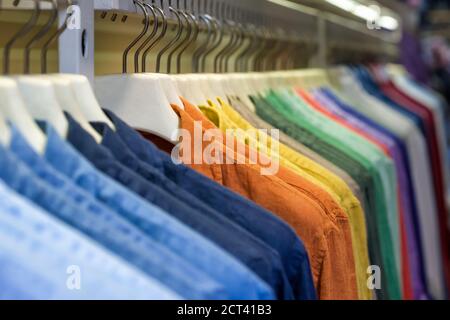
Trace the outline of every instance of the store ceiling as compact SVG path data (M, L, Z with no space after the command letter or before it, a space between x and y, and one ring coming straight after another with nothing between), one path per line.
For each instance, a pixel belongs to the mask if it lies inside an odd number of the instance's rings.
M360 19L352 14L347 12L332 5L324 0L291 0L291 1L302 4L321 10L337 14L344 17L354 20L358 21ZM389 0L375 0L377 1L360 0L360 2L365 3L377 3L382 6L389 9L398 14L403 12L409 11L408 7L401 3L397 1Z

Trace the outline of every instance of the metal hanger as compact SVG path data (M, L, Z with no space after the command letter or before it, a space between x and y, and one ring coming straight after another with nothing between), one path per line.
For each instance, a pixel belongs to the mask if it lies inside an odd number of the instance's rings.
M200 60L203 53L208 47L208 44L211 39L212 33L212 21L210 16L205 14L206 15L201 15L199 16L199 20L203 22L206 26L207 34L205 40L198 46L193 55L192 60L192 64L194 72L197 73L200 71Z
M195 72L200 72L204 71L205 67L204 58L205 54L208 52L210 47L213 46L216 41L217 37L217 31L218 27L217 24L217 20L207 13L208 12L212 13L213 8L212 3L208 8L206 0L204 2L204 6L203 10L204 14L200 16L200 20L204 22L206 26L207 30L207 35L203 43L200 44L194 53L193 58L193 64Z
M304 45L301 40L295 37L294 37L291 51L289 52L288 59L288 70L295 69L301 65L302 61L302 55L298 54L303 51L303 47Z
M278 42L278 36L277 32L269 28L264 27L265 39L265 43L262 47L261 51L257 54L256 53L254 64L254 68L259 71L264 71L266 70L266 66L265 62L267 57L273 52L272 50L276 49ZM275 24L272 20L270 24L271 25L275 25Z
M294 64L295 64L294 57L298 49L297 39L296 38L291 36L288 42L288 45L285 51L285 57L284 66L283 70L288 70L292 69Z
M127 47L124 51L123 54L123 58L122 62L123 66L123 74L127 73L127 58L129 53L134 46L144 37L147 32L149 28L149 21L150 21L148 12L147 12L146 8L140 0L133 0L134 4L138 6L142 11L144 15L144 26L142 30L138 35Z
M227 51L233 44L235 39L235 35L233 27L234 27L234 22L231 20L227 18L225 12L228 10L226 9L231 10L231 6L226 6L223 8L224 14L224 22L222 25L223 30L224 32L227 28L230 34L230 38L226 45L217 53L214 59L214 73L221 72L221 58L223 54L227 52ZM220 42L219 45L220 47Z
M53 44L55 40L59 38L59 37L67 28L70 17L73 15L73 12L68 12L66 16L64 23L54 32L44 44L42 47L41 52L41 73L46 75L47 71L47 55L49 47ZM67 6L73 5L72 4L72 0L66 0Z
M234 24L233 31L235 36L234 37L234 42L230 44L230 45L227 49L222 55L219 62L220 69L220 72L228 73L229 71L229 63L232 56L236 54L241 46L244 40L243 34L241 29L240 28L240 22L239 24L238 22Z
M189 42L192 32L192 26L189 20L189 18L188 14L184 11L178 8L178 12L183 19L185 20L186 26L186 34L183 38L179 37L179 43L175 45L174 46L172 50L168 53L167 61L167 65L168 73L171 73L171 65L173 55L186 43ZM184 8L186 9L187 5L187 1L185 0L184 1ZM184 28L183 23L182 25L181 23L182 31ZM179 7L179 3L177 3L177 7Z
M282 29L278 28L280 29L275 30L274 33L274 45L272 49L270 51L265 57L263 62L262 63L266 71L267 70L277 70L278 62L280 56L284 51L284 38Z
M163 18L164 14L162 10L162 9L154 5L155 0L153 0L152 5L146 4L148 3L143 3L152 13L153 16L154 14L154 22L153 29L149 36L146 39L139 47L140 48L136 49L135 56L134 61L135 59L135 69L138 65L137 59L139 59L139 56L144 48L145 48L156 35L159 29L159 19L157 15L157 11ZM141 61L141 72L145 72L146 68L145 67L145 59L143 54ZM136 69L136 73L140 71Z
M149 42L153 39L157 32L159 27L159 23L158 18L156 11L159 11L162 15L162 10L152 5L150 5L145 2L141 3L149 10L152 15L153 19L153 28L150 34L146 39L136 50L134 56L134 69L135 73L139 73L139 57L141 52Z
M34 2L33 12L30 18L22 28L6 43L4 47L3 58L3 73L7 76L10 72L10 56L11 50L16 41L29 33L37 23L41 11L38 0L30 0ZM17 5L21 2L16 0L15 5Z
M257 42L257 38L258 36L256 31L257 27L255 24L255 15L249 12L246 20L250 22L244 27L247 31L247 35L249 35L249 41L247 46L238 56L235 63L237 67L236 69L242 72L248 71L248 61L247 57L251 54Z
M257 65L256 65L258 54L259 56L260 52L264 51L266 44L267 40L267 36L265 27L260 24L257 29L256 32L258 39L258 40L249 55L246 62L250 67L248 70L257 71ZM252 64L250 65L250 61L252 61Z
M162 56L178 41L182 34L182 24L180 15L177 11L177 10L172 7L172 2L173 1L169 0L169 11L174 14L177 20L177 32L174 38L164 47L160 50L157 56L156 61L156 72L158 73L160 72L161 62ZM168 64L167 68L169 69L170 65Z
M202 53L201 58L201 68L202 72L206 72L206 63L208 55L210 54L221 45L224 35L224 31L222 23L217 18L213 17L211 17L213 26L213 38L208 48ZM218 4L217 9L220 9L220 5L224 6L224 2L222 2ZM211 11L213 11L213 7L211 4Z
M262 38L260 50L258 51L254 54L253 69L257 71L263 71L263 69L262 62L268 51L271 47L273 42L272 39L272 33L266 27L262 27Z
M242 44L246 41L248 37L248 32L246 29L250 28L247 24L247 28L243 25L245 24L240 24L239 23L238 28L240 30L241 36L241 49L240 53L236 55L234 63L234 72L241 71L241 64L242 58L245 54L245 53L251 45L251 40L249 40L247 45L246 46L242 46ZM243 20L245 21L245 17Z
M0 111L5 118L14 124L23 135L33 149L40 154L43 154L46 146L46 137L38 127L26 107L24 100L17 83L14 79L7 77L0 77ZM14 43L32 30L39 16L40 9L38 4L35 0L32 15L29 19L17 33L13 35L13 38L9 40L5 48L4 57L4 72L7 76L10 73L9 64L10 51ZM20 1L15 1L13 5L18 5Z
M229 62L231 58L238 50L241 46L244 40L242 29L242 26L239 21L237 7L235 13L234 26L233 31L235 35L235 40L221 57L219 64L221 67L221 72L225 72L226 73L228 72L228 68Z
M167 31L168 25L167 18L164 12L163 7L163 0L160 0L161 7L154 6L159 13L160 13L162 21L162 28L161 32L148 46L144 51L142 55L142 72L146 72L146 65L147 57L151 50L152 49L158 44L165 35ZM154 5L154 0L153 3Z
M38 0L38 3L45 2L49 2L52 8L50 17L44 26L27 42L25 46L24 57L24 73L29 75L30 71L30 59L31 51L34 45L47 34L56 20L58 16L58 5L57 0Z
M258 38L257 27L253 24L251 24L249 30L250 36L251 34L249 46L247 48L241 55L241 72L246 72L250 71L249 68L249 59L251 58L253 50L257 47Z
M188 23L191 25L191 29L193 30L192 35L192 36L181 48L178 54L176 59L177 63L177 74L181 73L181 62L182 56L184 53L191 45L193 43L197 40L200 29L200 27L197 19L193 13L190 13L186 12L188 19ZM191 0L191 6L193 9L194 5L194 0ZM189 22L190 18L191 22Z

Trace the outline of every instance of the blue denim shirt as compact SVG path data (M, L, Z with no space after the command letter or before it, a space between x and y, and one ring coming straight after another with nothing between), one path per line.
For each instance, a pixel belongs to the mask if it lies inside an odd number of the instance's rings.
M271 289L252 273L232 257L209 241L154 206L149 205L150 209L146 213L131 212L126 218L148 236L179 256L185 259L194 266L207 274L227 288L231 299L255 299L271 297ZM75 201L81 201L81 199L90 199L90 201L97 202L93 196L86 191L75 185L66 177L54 169L34 152L16 129L12 128L12 136L10 149L19 157L32 168L35 173L58 189L63 191ZM220 266L214 265L210 262L214 261Z
M291 227L270 212L191 169L183 165L174 164L171 157L146 140L109 110L103 110L114 124L117 133L134 154L143 162L159 171L181 188L190 193L208 205L264 242L278 252L280 256L289 281L293 289L295 298L300 299L316 299L316 292L314 287L307 253L303 244Z
M66 115L69 123L69 127L67 139L76 149L98 169L141 197L151 203L161 208L173 216L209 239L213 239L216 244L218 239L224 243L232 243L227 248L231 248L236 252L243 252L253 259L254 264L258 266L257 274L273 288L278 297L285 297L289 298L293 295L287 290L289 285L285 279L285 275L278 255L266 248L255 239L251 239L251 235L247 235L245 230L240 230L226 221L219 223L214 222L210 217L204 215L165 191L158 186L150 183L143 178L119 163L109 151L100 145L73 120L70 115ZM246 241L252 241L252 246L245 246ZM286 295L278 295L281 290L287 291Z
M141 195L165 209L173 215L219 245L246 265L263 279L271 283L279 299L293 299L292 289L285 275L278 253L244 229L228 219L165 177L155 169L140 160L128 149L119 136L110 129L106 124L94 123L93 125L102 135L102 144L125 166L147 180L145 184L157 185L160 189L158 197L149 198L146 193L139 192ZM279 269L282 274L282 278L274 278L267 266L261 265L261 261L274 261L266 265L275 270ZM179 201L189 206L190 210L183 212L181 208L167 207L167 203L173 204ZM233 240L229 237L231 233Z
M102 206L86 200L75 202L38 177L22 162L10 152L0 146L0 177L9 187L60 219L78 229L139 268L154 278L158 279L165 285L187 299L206 299L229 298L223 287L182 259L151 239L129 222ZM64 162L66 159L59 157L58 162Z
M65 225L14 192L0 182L0 300L37 299L41 300L58 299L160 299L169 300L180 299L180 297L157 281L147 276L124 261L98 245L77 231ZM79 276L78 286L74 287L78 283L70 280L75 280L74 276Z

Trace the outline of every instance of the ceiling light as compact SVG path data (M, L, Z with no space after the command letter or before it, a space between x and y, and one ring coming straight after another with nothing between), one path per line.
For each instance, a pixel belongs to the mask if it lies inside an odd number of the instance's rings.
M357 6L357 3L353 0L327 0L325 1L343 10L350 12Z
M353 14L367 21L374 21L378 20L380 13L381 9L377 6L369 6L371 7L364 5L357 5L352 11Z
M399 23L398 20L390 16L381 16L379 20L378 21L379 25L383 28L391 31L395 30L399 27Z

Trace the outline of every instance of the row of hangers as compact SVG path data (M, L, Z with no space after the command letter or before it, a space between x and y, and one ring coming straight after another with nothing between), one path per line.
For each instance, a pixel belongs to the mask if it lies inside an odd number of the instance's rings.
M180 95L197 105L206 104L208 99L233 95L245 98L250 94L262 93L271 88L288 85L298 84L302 77L300 71L262 73L253 71L290 70L299 66L303 43L296 35L292 36L285 30L270 31L268 27L258 26L262 18L234 10L221 2L217 8L207 6L211 1L192 0L191 9L196 3L198 10L196 14L186 11L188 1L177 1L174 9L172 1L157 1L131 0L144 16L142 29L138 30L137 35L123 51L122 74L96 77L92 86L84 76L64 74L47 74L47 54L49 46L57 40L66 29L70 13L66 17L66 22L54 32L50 32L58 13L58 0L21 0L33 2L34 8L31 17L24 25L4 46L3 63L4 77L0 77L0 129L1 141L7 141L7 127L4 121L8 120L15 124L34 148L41 154L45 147L46 138L32 119L43 119L53 125L62 138L66 136L68 127L63 111L69 112L99 143L101 138L88 122L95 121L105 122L114 130L113 125L102 111L101 106L113 110L133 127L151 132L171 142L176 142L180 120L169 104L175 104L183 108ZM17 41L31 34L41 13L40 5L48 1L52 6L52 12L48 21L26 43L24 51L24 75L9 76L10 52ZM213 61L214 73L203 73L181 74L181 59L191 46L192 64L195 72L205 72L207 61ZM43 43L40 50L42 75L30 75L30 52L38 47L38 43ZM149 53L159 45L163 39L168 41L156 54L154 74L146 71ZM176 31L173 38L167 39L169 22L174 16ZM134 73L128 73L128 58L134 50ZM167 59L167 74L160 73L162 59ZM164 3L169 4L168 11L173 17L167 17ZM221 15L221 19L211 16L212 12ZM70 6L72 1L66 0L66 5ZM171 76L172 69L177 70Z
M122 60L123 74L96 77L94 88L100 103L116 112L134 127L154 133L174 143L180 119L168 105L173 104L183 107L180 95L196 105L206 104L208 99L225 98L232 93L243 93L245 87L250 93L257 92L256 85L259 80L265 81L264 77L254 71L289 70L299 66L303 44L297 35L281 29L264 27L264 19L246 12L236 10L222 2L191 0L190 8L197 8L197 14L185 10L189 4L185 1L159 1L159 5L154 1L148 2L138 0L133 1L144 16L143 27L124 51ZM150 50L155 49L167 33L168 20L164 8L165 2L169 5L168 10L174 17L176 31L156 53L154 73L147 73L147 58ZM193 74L181 74L181 62L183 55L190 51ZM133 62L134 74L128 74L128 57L134 49ZM163 59L166 59L166 74L160 74ZM212 73L207 73L207 60L213 63ZM204 36L199 36L202 31Z
M47 120L57 131L62 138L67 136L68 124L63 112L68 112L99 142L102 137L89 125L89 121L102 121L113 127L112 123L103 113L90 84L85 76L70 74L47 74L47 54L49 48L66 30L71 13L67 13L64 23L55 31L51 32L52 25L56 22L58 14L58 0L27 0L33 3L32 15L28 20L3 47L3 70L4 76L0 77L0 133L2 142L6 142L9 135L5 121L8 120L16 126L35 150L41 154L44 150L46 145L46 138L33 119L40 119ZM10 62L11 50L16 43L27 36L31 35L42 12L40 5L45 2L50 4L52 8L49 20L33 34L27 41L24 48L24 75L10 75ZM40 42L41 74L30 74L30 61L31 51L37 48ZM66 0L67 7L72 4L72 0ZM18 5L21 0L15 0L14 5Z
M300 55L294 53L301 49L306 43L294 33L284 29L273 27L275 20L266 20L260 16L232 7L225 2L198 0L190 0L189 8L197 8L197 14L187 11L188 0L177 0L174 7L171 0L160 0L158 6L155 0L150 1L137 0L133 1L144 17L142 30L123 52L123 74L128 72L128 57L131 51L135 50L133 62L134 72L147 72L149 52L162 43L165 36L169 36L168 29L169 21L175 21L175 31L173 37L166 42L156 54L154 71L158 73L162 71L162 61L166 60L166 73L180 74L182 70L181 62L184 55L192 48L192 73L206 72L208 59L214 67L210 70L215 73L278 70L286 70L293 69L300 64ZM117 18L117 14L113 13L112 18L114 22ZM108 13L104 12L100 17L105 18ZM220 20L210 14L220 16ZM264 25L273 24L270 28ZM168 10L164 9L167 2ZM170 12L170 17L164 12ZM199 37L203 32L205 37Z

